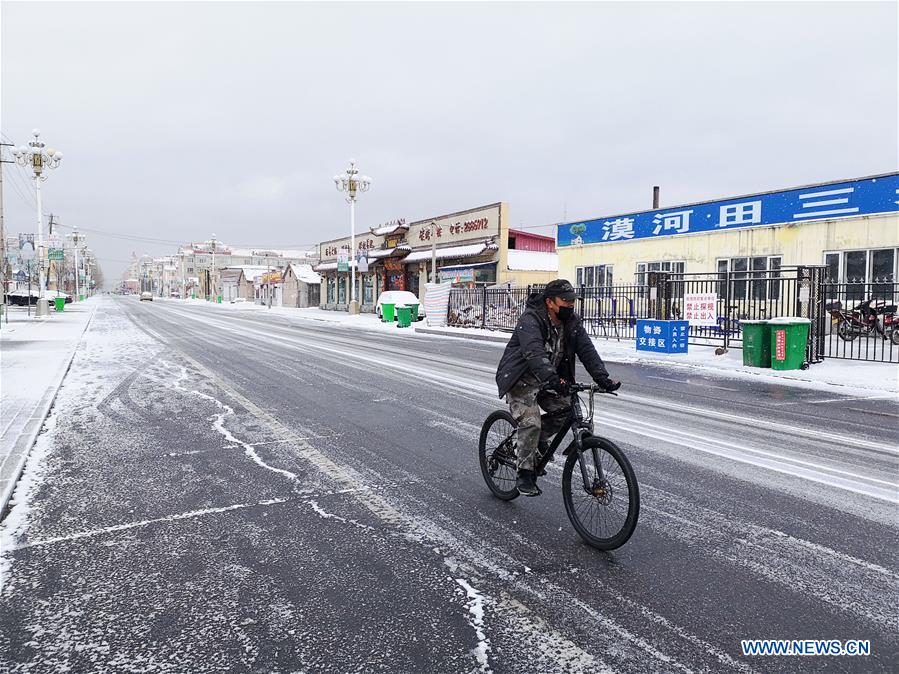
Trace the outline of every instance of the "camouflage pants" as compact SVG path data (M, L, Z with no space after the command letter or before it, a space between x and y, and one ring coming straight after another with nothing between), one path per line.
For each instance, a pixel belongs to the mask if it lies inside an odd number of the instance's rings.
M537 448L540 441L546 441L557 433L565 423L571 402L567 398L550 391L541 390L536 379L530 375L524 375L507 394L506 398L512 415L518 423L516 442L519 470L535 470ZM541 407L546 413L541 416Z

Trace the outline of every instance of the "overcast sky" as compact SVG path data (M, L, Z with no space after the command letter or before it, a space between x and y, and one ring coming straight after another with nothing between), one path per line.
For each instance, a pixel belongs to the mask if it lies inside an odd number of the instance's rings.
M897 170L897 3L796 3L363 3L22 3L2 2L2 130L4 142L26 143L34 126L66 158L44 185L45 208L68 226L175 242L216 237L239 246L297 248L348 233L348 208L330 180L354 158L375 183L357 206L357 229L403 216L410 221L499 201L509 201L513 226L529 227L650 208L652 184L660 184L663 206ZM7 233L35 230L32 188L23 169L5 164L4 199ZM110 281L119 277L132 251L157 255L174 252L175 245L145 243L91 233L89 239Z

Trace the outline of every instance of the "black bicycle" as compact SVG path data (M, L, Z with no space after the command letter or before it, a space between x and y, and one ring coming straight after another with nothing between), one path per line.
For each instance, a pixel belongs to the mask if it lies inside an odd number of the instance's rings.
M544 456L539 454L535 472L540 476L570 429L573 438L563 453L566 457L562 475L563 499L567 514L578 534L590 545L602 550L613 550L625 544L635 530L638 519L640 502L638 485L634 471L622 450L609 439L593 434L594 394L605 391L593 384L574 384L570 386L571 411L565 424L549 445ZM514 444L517 422L507 410L497 410L489 415L482 426L479 443L479 462L487 485L498 499L509 501L520 496L516 486L518 460ZM581 392L589 392L589 404L585 414L580 396Z

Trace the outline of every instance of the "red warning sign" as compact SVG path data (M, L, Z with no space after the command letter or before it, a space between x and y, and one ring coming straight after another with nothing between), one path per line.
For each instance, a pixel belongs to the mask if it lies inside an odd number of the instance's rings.
M786 330L775 330L775 337L776 340L775 345L775 358L779 361L784 361L786 358L785 338Z

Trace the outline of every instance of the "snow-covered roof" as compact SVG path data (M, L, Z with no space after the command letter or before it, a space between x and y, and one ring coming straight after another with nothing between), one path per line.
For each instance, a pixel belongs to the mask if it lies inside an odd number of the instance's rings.
M507 262L508 269L514 271L538 271L557 272L559 268L558 259L558 255L555 253L521 250L509 250Z
M324 263L314 266L313 270L317 272L324 271L332 271L336 270L338 266L338 262L332 262L328 263ZM348 263L351 268L356 269L356 262L357 261L353 260Z
M251 281L255 280L258 276L275 270L275 268L270 266L238 265L230 265L222 270L223 272L230 270L241 272L241 270L246 278Z
M436 259L473 257L481 255L490 251L494 251L498 250L499 246L492 242L486 241L482 243L462 246L458 246L436 249ZM432 250L419 250L411 253L404 258L404 262L411 262L429 260L432 256Z
M305 264L289 264L292 272L298 280L310 284L319 284L321 281L321 276L314 271L311 265Z
M238 257L279 257L304 260L310 257L316 257L318 252L295 250L286 250L266 248L260 248L256 249L233 249L230 255Z
M404 224L397 224L387 225L370 229L371 233L377 236L381 236L393 234L398 231L408 231L409 226L403 223Z
M397 253L402 253L410 251L411 249L407 244L403 244L393 248L368 251L366 256L370 259L379 259L392 256Z

